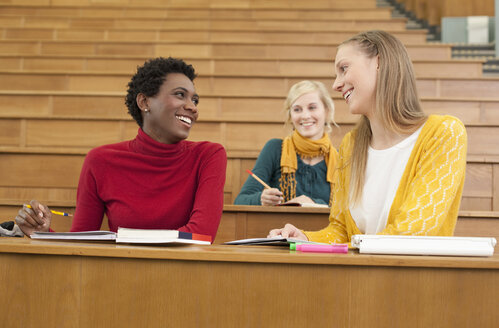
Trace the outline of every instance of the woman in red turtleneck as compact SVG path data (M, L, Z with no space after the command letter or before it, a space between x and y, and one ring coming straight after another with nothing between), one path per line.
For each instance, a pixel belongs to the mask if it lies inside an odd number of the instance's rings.
M224 148L216 143L186 141L191 127L198 117L197 106L199 99L192 82L196 76L193 67L178 59L170 58L156 58L145 63L132 78L128 85L128 93L125 102L131 115L139 125L138 134L134 140L98 147L89 152L82 167L77 194L77 202L71 231L99 230L105 213L107 215L110 229L115 232L118 227L153 229L173 229L210 235L215 238L223 208L223 190L227 160ZM34 200L30 204L32 208L22 207L15 221L28 237L33 231L49 231L52 214L47 207Z

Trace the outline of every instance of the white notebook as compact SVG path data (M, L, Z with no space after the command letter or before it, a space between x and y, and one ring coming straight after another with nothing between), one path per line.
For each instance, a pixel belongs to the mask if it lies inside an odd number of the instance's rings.
M496 239L489 237L454 237L432 236L411 236L389 235L354 235L351 242L352 246L358 248L360 253L381 254L416 255L466 256L492 256L494 252L494 248L496 244Z

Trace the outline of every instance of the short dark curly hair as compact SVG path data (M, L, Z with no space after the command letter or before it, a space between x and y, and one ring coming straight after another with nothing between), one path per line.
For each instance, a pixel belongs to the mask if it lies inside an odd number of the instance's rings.
M128 109L128 113L132 116L141 128L143 125L143 120L140 109L137 104L136 99L138 94L141 93L148 97L152 97L158 94L161 86L169 73L181 73L187 76L192 81L197 77L196 73L192 65L187 64L181 59L169 57L167 58L160 57L148 60L141 66L137 67L137 71L128 84L127 94L125 99L125 103Z

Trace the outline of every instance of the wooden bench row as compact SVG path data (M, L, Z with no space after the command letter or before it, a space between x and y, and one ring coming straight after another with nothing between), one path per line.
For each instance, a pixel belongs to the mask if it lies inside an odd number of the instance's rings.
M0 71L0 90L9 91L21 90L42 91L89 92L124 92L129 81L131 74L126 74L109 72L93 73L83 72L79 73L71 72L20 72ZM270 97L281 97L286 94L292 85L304 79L310 79L320 81L330 87L333 82L333 73L329 71L319 75L313 74L301 75L287 75L285 71L281 75L267 76L262 75L252 76L244 76L228 72L224 74L200 75L195 81L197 92L201 95L249 96ZM497 92L499 88L499 78L494 77L472 78L446 78L424 77L420 76L417 80L417 85L420 97L450 97L480 99L499 99Z
M12 147L93 147L100 145L117 142L133 138L136 134L138 127L135 122L129 119L115 120L105 119L95 120L66 118L65 119L27 118L7 118L0 120L0 145ZM227 120L214 119L197 121L191 131L190 139L195 141L208 140L221 143L229 150L254 151L260 150L269 138L282 138L290 133L290 126L286 127L282 122L257 121L251 122L240 120ZM492 137L499 135L499 124L484 123L467 125L468 141L468 154L472 155L489 156L499 155L499 138ZM342 138L354 125L350 123L341 123L340 127L333 130L332 139L334 144L339 146Z
M89 18L29 17L17 17L0 15L0 25L3 29L3 35L20 37L18 32L34 29L53 30L62 38L66 38L70 35L79 38L86 32L90 35L99 35L98 31L107 30L112 34L119 35L113 32L127 31L131 32L135 31L141 34L147 30L162 31L187 31L203 29L207 31L211 30L216 31L274 31L305 32L331 32L379 29L395 32L405 31L406 19L388 19L339 18L319 20L315 19L284 19L266 18L260 19L208 18L179 18L179 17L163 19L135 18L127 18L118 20L96 17ZM79 33L70 33L74 31Z
M259 76L305 76L309 75L322 76L331 76L334 72L334 59L308 59L304 60L294 59L263 59L241 58L234 59L226 58L211 59L207 58L182 58L187 62L193 65L198 74L225 74L246 76L250 75ZM133 74L138 66L142 65L148 58L123 58L111 56L63 56L9 55L0 55L0 69L5 71L42 72L76 72L103 73L110 72L114 73ZM416 76L457 78L462 77L482 77L483 60L467 59L457 60L453 59L443 60L426 60L413 60Z
M66 41L121 41L126 40L130 43L137 39L137 42L201 42L230 43L234 42L241 43L302 44L322 45L338 44L361 31L359 30L331 31L327 32L321 31L291 31L285 26L269 31L233 30L229 24L225 23L226 30L217 30L216 28L189 30L175 28L169 29L165 28L138 31L118 29L113 30L101 29L58 29L46 28L0 29L1 40L43 40ZM408 30L406 31L392 31L391 33L401 40L405 44L410 44L414 45L426 43L426 30Z
M68 55L91 56L107 55L116 56L165 57L170 56L184 58L248 58L261 59L265 58L274 59L318 59L325 60L334 58L338 44L318 45L255 43L248 43L234 42L228 43L206 42L144 42L106 41L96 42L74 41L56 41L42 40L38 41L18 40L0 40L0 55ZM451 58L451 46L443 44L424 44L412 45L408 44L406 47L412 60L447 60Z
M95 120L118 119L131 120L124 103L125 92L78 92L74 93L47 91L0 91L0 118L7 119L31 118L36 119L80 119ZM285 96L266 97L256 94L252 96L226 95L212 95L201 95L201 101L198 107L200 116L199 122L208 121L270 122L275 123L284 122L286 118L283 108ZM452 97L448 98L442 97L438 98L422 97L422 106L427 114L451 114L461 119L467 125L479 123L499 124L499 99L481 99ZM335 119L341 125L345 123L355 123L359 117L350 113L347 105L339 93L334 92L333 97L335 108Z
M0 154L0 200L25 201L35 198L44 201L67 202L74 202L76 198L76 190L81 167L85 156L86 150L73 150L74 154L63 148L41 149L37 151L21 150L11 152L2 147ZM480 156L468 156L468 162L466 172L466 177L461 208L463 210L492 210L499 211L499 155L488 157ZM246 152L229 150L226 180L224 191L224 199L226 204L231 204L239 192L242 185L248 177L246 170L253 168L258 151Z
M268 7L252 7L222 6L214 6L194 7L185 2L180 6L156 6L151 3L136 5L130 4L122 5L114 4L88 6L76 4L63 6L51 4L50 6L24 5L20 6L0 4L0 15L14 17L19 16L32 19L37 18L103 18L107 19L112 18L128 19L137 18L160 19L174 19L178 18L193 19L262 19L293 20L318 20L353 19L357 20L366 19L391 19L391 8L377 8L373 0L367 1L356 1L354 9L349 1L334 1L334 6L314 7L312 2L308 1L301 8L297 6L299 1L287 1L286 6L280 7L273 1L268 1ZM272 3L276 6L271 7Z

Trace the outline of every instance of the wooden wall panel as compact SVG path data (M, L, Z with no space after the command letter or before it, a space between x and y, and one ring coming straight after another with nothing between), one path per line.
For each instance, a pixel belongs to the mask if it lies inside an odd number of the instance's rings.
M21 141L21 120L0 120L0 145L15 146L20 145Z
M493 164L477 163L468 163L466 166L466 175L464 187L463 196L468 197L484 198L491 199L492 197L492 170Z
M499 138L495 137L499 135L499 127L495 126L487 127L470 126L467 127L468 141L468 154L475 154L499 155Z
M76 190L77 186L75 185L71 187L64 186L58 187L53 187L27 186L21 185L19 186L0 186L0 199L3 201L8 200L21 204L25 202L28 202L33 199L36 199L44 203L59 205L70 204L74 207L76 200ZM83 161L83 156L81 156L81 161L80 168ZM18 209L14 209L14 216ZM76 179L80 178L78 172L78 176ZM72 163L67 164L71 165ZM53 177L52 173L51 177Z
M83 96L75 95L73 96L58 96L52 98L52 115L74 118L77 117L100 118L120 118L124 119L131 118L124 103L124 96Z
M0 94L0 112L2 117L10 116L25 117L45 115L49 115L51 106L51 101L49 97L41 95L30 95L22 94L24 95L12 94Z
M115 143L121 140L121 127L119 122L111 121L107 122L91 121L76 121L58 120L54 121L44 120L28 120L26 130L26 142L27 146L78 147L93 147L104 144Z
M39 45L31 42L16 42L18 41L11 42L3 41L1 42L0 43L0 54L38 54L40 53L39 49Z
M29 154L12 154L0 153L0 179L2 187L22 187L26 188L33 187L57 187L61 188L76 187L77 185L80 171L83 160L83 156L71 155L61 155L57 156Z
M476 1L460 0L397 0L397 2L404 4L406 9L411 11L415 14L417 18L428 21L430 25L440 25L442 17L484 16L494 16L494 0L480 0Z
M493 167L493 190L492 209L495 211L499 211L499 165L497 162Z

